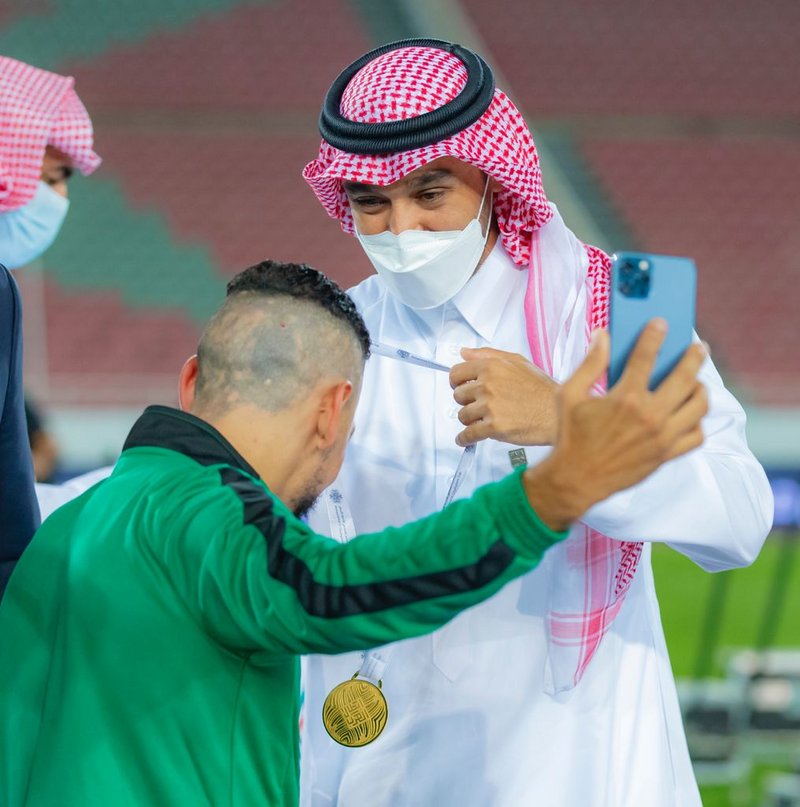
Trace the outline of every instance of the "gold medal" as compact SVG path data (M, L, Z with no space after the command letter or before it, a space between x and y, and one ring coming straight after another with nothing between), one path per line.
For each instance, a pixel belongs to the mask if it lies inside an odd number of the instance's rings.
M360 747L372 742L382 733L388 718L388 706L381 689L381 681L377 686L367 680L358 680L358 671L351 679L340 684L328 694L323 705L322 716L324 727L333 740L346 747Z

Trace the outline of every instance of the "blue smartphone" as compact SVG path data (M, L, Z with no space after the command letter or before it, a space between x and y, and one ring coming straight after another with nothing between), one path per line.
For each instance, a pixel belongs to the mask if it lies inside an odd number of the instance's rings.
M629 252L621 252L613 256L609 320L610 346L611 353L608 377L609 388L619 380L632 349L646 324L654 318L661 317L668 322L668 332L657 359L650 381L650 389L654 389L674 367L692 342L695 319L696 269L694 261L690 258Z

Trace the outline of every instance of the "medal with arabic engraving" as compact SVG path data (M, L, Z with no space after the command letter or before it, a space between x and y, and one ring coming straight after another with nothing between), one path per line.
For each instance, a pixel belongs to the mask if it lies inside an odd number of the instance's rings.
M358 678L357 672L352 678L338 685L328 694L323 705L322 716L324 725L331 738L341 745L349 747L360 747L371 743L382 733L388 718L388 705L381 689L381 681L378 686L367 680Z

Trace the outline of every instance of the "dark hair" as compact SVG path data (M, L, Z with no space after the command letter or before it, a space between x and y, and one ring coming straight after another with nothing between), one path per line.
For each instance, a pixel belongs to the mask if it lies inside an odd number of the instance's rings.
M29 442L31 442L35 434L43 431L43 421L39 407L29 398L24 397L24 410Z
M271 260L267 260L243 270L227 284L227 297L246 291L263 294L283 295L317 304L332 316L346 323L352 330L361 348L364 359L368 358L370 353L370 338L367 328L352 299L333 281L317 270L306 264L286 263Z

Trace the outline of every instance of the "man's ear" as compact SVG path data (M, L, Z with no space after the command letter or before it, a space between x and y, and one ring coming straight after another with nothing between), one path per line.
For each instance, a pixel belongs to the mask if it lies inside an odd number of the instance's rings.
M343 380L326 388L320 399L317 417L317 437L320 448L327 449L335 443L339 433L339 428L346 405L352 396L354 391L353 383L348 380Z
M196 354L186 360L180 372L178 395L180 409L187 412L191 411L195 397L195 389L198 371L198 359Z

